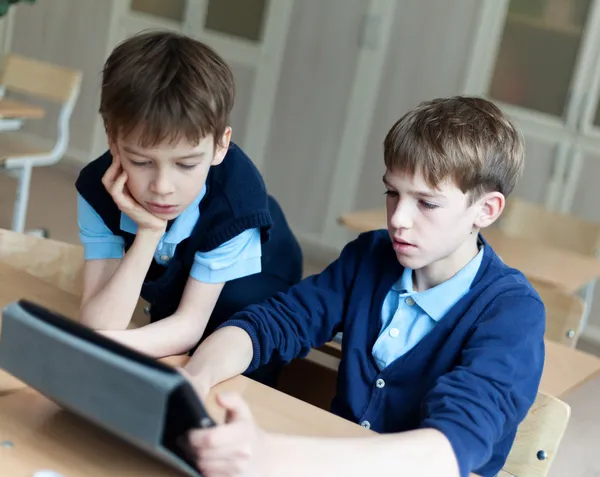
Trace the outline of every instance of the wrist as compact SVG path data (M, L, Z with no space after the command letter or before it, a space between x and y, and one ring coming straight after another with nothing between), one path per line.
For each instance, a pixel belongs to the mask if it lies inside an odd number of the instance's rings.
M135 241L140 241L144 243L152 244L152 245L156 246L162 237L165 231L165 229L138 228L135 239Z

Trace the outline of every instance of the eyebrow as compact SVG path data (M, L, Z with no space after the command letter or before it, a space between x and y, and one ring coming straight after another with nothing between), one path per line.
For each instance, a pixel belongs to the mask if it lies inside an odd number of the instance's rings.
M177 161L189 159L201 159L205 156L205 152L200 152L196 153L179 156L174 157L170 159ZM153 157L138 151L128 146L123 146L123 150L128 153L151 159L155 159Z
M448 199L445 195L441 193L436 193L429 190L408 190L409 194L416 196L428 198L433 199ZM386 186L392 189L395 189L386 178L385 174L382 178L383 181Z

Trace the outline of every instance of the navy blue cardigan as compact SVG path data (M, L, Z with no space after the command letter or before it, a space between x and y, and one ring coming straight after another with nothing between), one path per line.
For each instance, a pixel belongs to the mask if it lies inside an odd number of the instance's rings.
M469 291L419 344L380 372L370 353L380 331L380 314L384 298L403 270L397 260L386 231L376 231L364 234L346 246L338 259L320 274L307 278L285 293L238 313L222 326L234 325L243 328L252 338L254 353L248 372L273 359L288 362L329 341L339 331L343 332L342 355L335 398L332 403L332 412L383 433L407 431L419 428L435 428L444 433L451 443L458 460L461 477L473 471L485 477L495 475L503 465L514 439L517 428L535 399L541 377L544 361L545 309L538 295L520 272L505 265L487 243L478 273Z

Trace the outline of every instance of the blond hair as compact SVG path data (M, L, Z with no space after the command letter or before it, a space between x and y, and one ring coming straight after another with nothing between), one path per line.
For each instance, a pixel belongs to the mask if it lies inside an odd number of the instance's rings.
M387 134L384 143L384 161L388 170L414 174L417 170L422 173L427 184L435 188L444 180L451 179L465 193L469 193L472 202L486 192L497 191L508 197L522 173L524 165L524 147L521 135L501 110L491 102L482 98L457 96L452 98L434 100L422 103L399 119Z

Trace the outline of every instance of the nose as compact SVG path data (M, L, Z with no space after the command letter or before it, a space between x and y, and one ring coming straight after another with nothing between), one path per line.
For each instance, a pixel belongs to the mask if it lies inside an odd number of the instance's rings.
M388 206L392 209L388 211L389 215L389 223L392 229L396 230L407 229L411 229L413 222L413 211L410 202L407 200L398 199L395 204Z
M157 170L155 176L152 181L151 186L151 191L156 194L161 196L168 195L174 192L175 188L174 183L170 177L168 171L164 170Z

